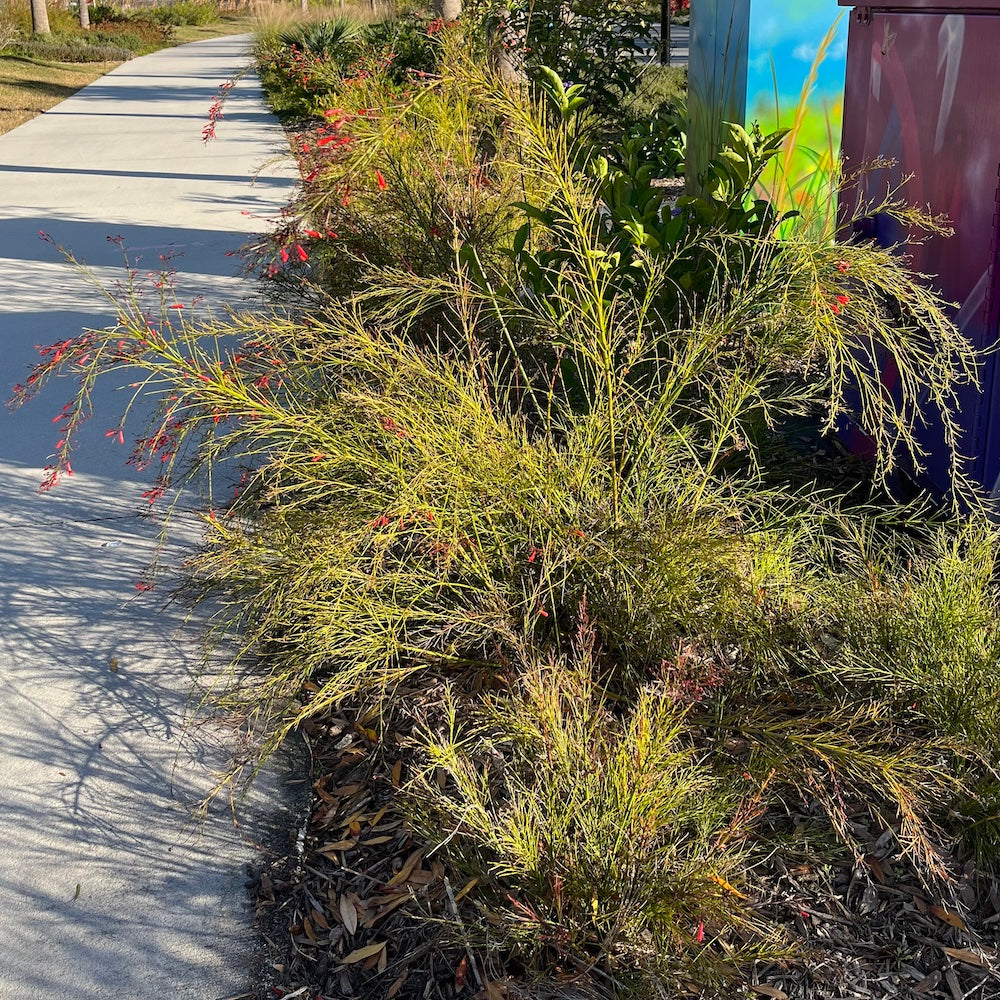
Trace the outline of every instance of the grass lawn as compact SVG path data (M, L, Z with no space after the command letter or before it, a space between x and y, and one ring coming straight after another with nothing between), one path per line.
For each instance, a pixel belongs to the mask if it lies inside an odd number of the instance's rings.
M53 106L113 68L117 63L65 64L28 59L22 57L0 56L0 134L13 129Z
M113 68L118 63L62 63L18 56L0 55L0 134L10 131L60 102ZM198 26L182 26L175 29L176 44L253 31L252 18L230 16L208 25Z

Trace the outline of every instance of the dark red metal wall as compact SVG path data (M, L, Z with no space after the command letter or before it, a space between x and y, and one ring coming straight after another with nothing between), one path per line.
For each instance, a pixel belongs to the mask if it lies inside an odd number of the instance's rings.
M903 242L916 271L929 275L948 301L956 302L955 317L967 337L978 347L992 346L1000 333L1000 236L997 218L1000 162L1000 2L951 4L926 0L897 0L890 7L858 7L851 12L844 113L843 150L847 175L882 158L894 161L894 165L868 170L842 192L841 217L848 218L859 202L876 201L896 187L906 201L947 215L956 231L952 238L932 237L921 243L886 217L875 216L870 230L885 246ZM1000 381L995 377L996 359L990 356L982 372L984 393L969 391L963 397L963 451L972 461L970 472L991 492L1000 491ZM947 451L933 422L924 435L930 485L943 492L949 486ZM894 366L888 361L882 374L888 388L894 388Z

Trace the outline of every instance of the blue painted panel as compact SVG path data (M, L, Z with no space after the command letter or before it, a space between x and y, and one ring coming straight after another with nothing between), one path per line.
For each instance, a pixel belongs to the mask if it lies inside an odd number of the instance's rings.
M809 138L827 133L826 119L829 115L838 144L841 128L849 16L832 0L755 0L751 12L749 39L747 101L747 118L760 120L762 127L773 127L777 123L789 127L804 84L815 73L814 89L809 101L809 115L817 120L805 128Z

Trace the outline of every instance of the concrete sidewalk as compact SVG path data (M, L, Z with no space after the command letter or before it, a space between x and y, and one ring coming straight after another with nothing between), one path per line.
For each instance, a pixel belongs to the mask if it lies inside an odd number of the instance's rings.
M16 413L0 413L0 963L0 998L52 996L72 1000L184 997L208 1000L247 992L254 944L243 867L258 856L258 845L288 831L294 784L276 762L233 817L221 802L202 824L190 812L225 763L229 733L219 727L186 728L192 677L201 665L200 629L175 608L161 611L161 595L136 591L162 525L137 513L144 484L124 464L126 450L104 435L121 414L122 394L104 390L74 463L77 474L46 496L36 492L57 434L52 419L72 390L56 384ZM111 320L111 305L37 236L41 229L71 249L109 283L123 279L119 249L106 238L121 235L142 269L158 270L161 254L173 255L183 299L203 293L212 304L240 299L251 286L236 277L236 251L291 195L295 175L283 160L283 132L262 106L256 83L245 78L230 97L214 143L203 145L200 134L218 86L245 62L246 38L223 38L189 45L133 60L0 140L0 387L3 398L37 358L34 345L52 343ZM189 524L172 547L180 552L197 538L197 527ZM129 426L139 432L144 421L136 414Z

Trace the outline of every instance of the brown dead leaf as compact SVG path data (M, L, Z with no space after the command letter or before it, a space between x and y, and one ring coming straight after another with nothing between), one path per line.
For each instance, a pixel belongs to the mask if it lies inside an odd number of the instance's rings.
M765 996L771 997L774 1000L788 1000L788 995L779 988L763 984L750 984L751 989Z
M922 995L931 991L937 986L941 979L941 973L937 970L933 971L911 987L911 992Z
M409 970L405 969L389 988L385 995L385 1000L392 1000L401 990L407 981L409 974Z
M377 911L366 922L365 926L369 928L400 906L410 900L411 897L409 892L404 892L397 895L382 897L371 901L373 905L379 905Z
M865 864L879 883L883 885L887 885L887 872L882 860L873 854L866 854L863 860Z
M319 910L314 908L311 913L311 917L314 924L324 930L329 930L329 924L324 914Z
M377 956L386 949L386 941L374 943L355 950L351 952L341 960L341 965L349 965L359 963Z
M319 853L327 854L341 851L351 849L357 846L356 840L351 839L345 839L339 841L328 843L317 849Z
M401 784L402 764L402 760L398 759L393 766L391 780L393 786L398 788Z
M940 906L936 905L932 905L929 909L931 914L951 926L963 931L968 931L966 923L959 915Z
M358 921L358 913L354 903L345 896L341 896L339 903L339 911L343 924L349 935L354 935L357 929Z
M979 955L968 949L958 949L949 947L941 946L943 951L949 956L956 960L964 963L982 968L988 968L987 964Z
M455 989L460 990L464 988L468 972L468 958L464 955L456 969L455 978Z
M334 790L333 794L342 798L355 794L363 788L365 787L362 783L358 782L344 785Z
M420 848L412 852L410 856L407 858L399 872L390 879L385 888L392 888L406 881L422 859L424 851Z

